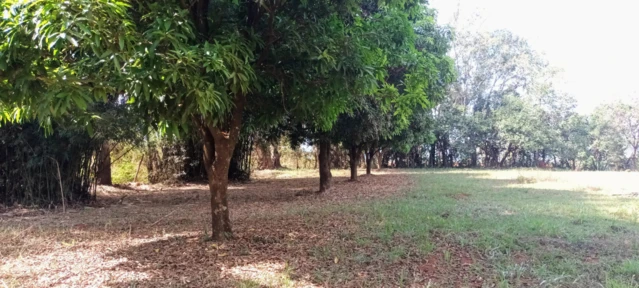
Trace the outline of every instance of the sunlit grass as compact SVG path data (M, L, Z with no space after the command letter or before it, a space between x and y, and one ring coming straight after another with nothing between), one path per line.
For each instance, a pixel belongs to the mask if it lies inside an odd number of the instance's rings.
M623 172L559 172L528 170L489 171L477 170L426 170L416 175L419 183L405 197L370 204L361 210L372 216L367 223L370 229L383 241L392 242L399 237L410 240L410 245L432 247L431 239L434 234L444 235L447 240L478 251L495 267L495 282L504 285L516 283L514 276L523 274L536 279L540 285L586 287L602 284L611 287L634 287L639 270L639 263L632 258L639 256L639 198L633 192L638 191L635 182L639 174ZM511 257L515 253L524 253L529 259L526 267L517 266Z

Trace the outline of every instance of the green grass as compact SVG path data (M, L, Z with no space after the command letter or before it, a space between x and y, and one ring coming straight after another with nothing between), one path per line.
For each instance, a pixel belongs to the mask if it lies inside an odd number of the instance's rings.
M517 280L522 274L537 281L540 285L574 287L638 287L639 269L639 224L639 200L635 197L619 197L615 192L633 189L637 174L613 174L581 172L549 172L531 171L427 170L417 174L418 183L415 188L402 198L366 204L361 210L368 215L366 227L382 242L394 245L388 256L393 260L401 257L410 246L419 247L425 255L439 245L432 240L434 234L484 255L487 264L500 281L499 287L516 287ZM526 266L518 265L513 257L517 253L527 256ZM407 245L395 240L399 238L408 240ZM628 183L620 183L624 178Z
M144 154L141 149L132 149L128 146L124 146L117 151L112 152L112 161L116 161L111 165L112 173L112 180L114 184L122 184L134 181L135 176L141 158ZM144 183L148 182L148 174L145 163L142 163L137 181ZM126 152L126 154L121 154Z

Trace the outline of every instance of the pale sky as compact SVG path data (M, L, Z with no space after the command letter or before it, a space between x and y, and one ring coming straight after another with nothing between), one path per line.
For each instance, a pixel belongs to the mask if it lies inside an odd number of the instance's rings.
M585 113L589 112L598 104L610 101L627 99L638 94L637 79L639 75L636 71L639 66L639 19L636 15L639 10L639 1L624 0L591 1L563 0L430 0L430 7L438 10L438 20L440 24L453 24L455 11L460 11L459 23L466 23L478 15L480 20L475 22L472 28L487 31L506 29L528 40L531 47L544 55L551 65L563 71L556 85L558 89L575 97L579 103L578 111Z

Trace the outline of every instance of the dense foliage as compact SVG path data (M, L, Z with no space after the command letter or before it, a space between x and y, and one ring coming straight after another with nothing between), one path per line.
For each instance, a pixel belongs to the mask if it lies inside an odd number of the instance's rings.
M37 123L27 123L23 125L5 125L0 128L0 202L5 205L23 204L28 205L37 205L45 207L56 207L64 202L69 203L89 200L91 189L94 183L92 175L95 171L95 167L92 162L92 154L99 150L101 144L90 137L82 127L55 129L54 133L46 137Z
M125 101L141 120L165 134L198 133L202 139L203 159L212 196L214 238L225 238L231 231L226 192L231 159L247 118L253 120L254 128L273 126L286 115L298 123L307 123L322 131L328 131L341 114L350 112L361 97L373 97L396 118L399 127L407 127L415 106L427 107L440 96L444 86L451 78L449 58L445 57L445 49L431 11L419 0L351 1L225 1L219 0L175 1L166 0L146 1L75 0L62 2L50 0L30 1L3 1L0 32L5 42L0 45L0 122L38 121L49 130L57 119L66 118L90 128L95 119L87 108L95 101L107 101L109 96Z
M572 169L605 170L635 169L639 135L639 102L629 103L613 103L600 106L590 115L579 114L576 109L576 100L554 88L553 83L556 74L538 54L522 39L505 30L489 33L459 31L453 43L452 53L455 58L458 79L450 88L448 97L434 109L431 118L434 122L432 132L435 140L431 145L425 140L410 142L410 153L397 158L389 157L385 159L401 167L416 167L427 161L431 167L550 167Z

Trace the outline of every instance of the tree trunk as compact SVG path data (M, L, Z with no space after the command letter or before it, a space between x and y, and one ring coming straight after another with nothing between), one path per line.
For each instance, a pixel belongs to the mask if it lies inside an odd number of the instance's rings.
M436 143L432 143L430 149L429 162L429 166L432 168L436 167L436 160L435 162L436 154Z
M314 169L318 169L319 158L318 154L319 152L314 149L313 154L315 162L314 163Z
M366 153L366 175L371 175L372 161L376 153L375 154L376 150L375 148L369 148L369 149Z
M477 160L478 156L476 151L475 150L472 154L471 152L471 158L470 167L477 167Z
M360 153L360 149L358 146L352 145L349 148L349 154L350 176L350 180L353 181L357 181L358 177L358 172L357 170L359 165Z
M502 168L505 162L512 150L512 145L513 144L509 143L507 150L501 161L499 163L499 167Z
M112 185L111 168L111 155L110 157L111 149L110 144L106 140L102 145L98 156L98 160L97 179L98 184L105 185Z
M272 144L273 150L273 154L272 159L273 167L274 169L278 169L282 168L280 159L281 157L281 156L278 149L278 143L276 142Z
M445 168L449 166L447 153L448 145L447 136L443 136L445 137L442 140L442 148L441 152L442 162L442 167Z
M271 151L269 146L267 142L263 140L258 140L257 147L258 147L259 161L259 169L262 170L269 169L273 169L274 167L273 163L273 159L271 155Z
M203 140L203 146L204 152L203 158L207 172L209 187L211 195L211 205L212 229L211 238L216 241L226 239L232 237L232 230L228 205L227 193L229 168L232 156L239 137L245 102L245 95L236 95L231 113L231 118L227 120L227 126L224 132L220 127L205 123L199 124Z
M319 142L319 155L318 157L320 177L320 182L319 193L322 193L330 189L331 185L332 175L330 169L330 149L331 147L330 140L324 137L322 137Z

